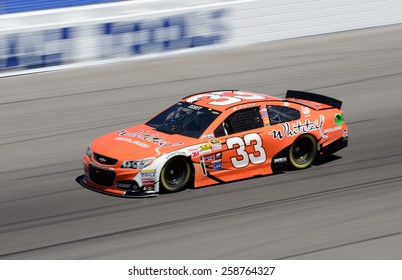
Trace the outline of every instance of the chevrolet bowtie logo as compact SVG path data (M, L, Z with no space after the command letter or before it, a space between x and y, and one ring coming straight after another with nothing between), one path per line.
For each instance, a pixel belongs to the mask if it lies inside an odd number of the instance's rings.
M104 163L107 161L104 157L100 157L99 159L98 157L99 162Z

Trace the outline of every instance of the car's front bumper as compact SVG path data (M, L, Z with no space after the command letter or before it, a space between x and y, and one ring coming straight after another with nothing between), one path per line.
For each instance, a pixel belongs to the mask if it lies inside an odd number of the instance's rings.
M155 189L155 178L150 178L150 181L143 182L142 174L140 170L115 168L115 166L110 166L102 165L94 161L85 154L83 163L84 169L84 175L80 177L79 183L84 187L103 193L115 196L128 197L143 197L156 196L158 192Z
M158 196L158 193L154 191L147 190L146 188L140 188L136 190L124 190L108 187L98 185L92 182L86 175L83 175L76 179L80 184L81 185L89 189L106 194L113 195L111 196L128 197L149 197Z

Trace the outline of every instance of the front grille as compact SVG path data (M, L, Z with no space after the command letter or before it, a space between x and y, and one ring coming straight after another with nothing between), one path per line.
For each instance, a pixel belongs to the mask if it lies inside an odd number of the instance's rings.
M89 165L89 176L92 182L93 182L99 185L107 187L112 187L115 179L115 172L107 170L105 170L93 167L94 166Z
M109 158L111 157L106 157L106 156L95 153L94 152L94 156L95 160L101 164L110 165L115 165L118 161L117 159Z

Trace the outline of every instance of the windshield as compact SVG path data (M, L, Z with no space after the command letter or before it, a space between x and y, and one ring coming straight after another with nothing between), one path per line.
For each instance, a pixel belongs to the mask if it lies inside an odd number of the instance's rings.
M220 112L200 106L184 102L180 102L167 109L150 120L145 124L152 127L159 131L171 134L178 134L194 138L199 138L212 122L219 116Z

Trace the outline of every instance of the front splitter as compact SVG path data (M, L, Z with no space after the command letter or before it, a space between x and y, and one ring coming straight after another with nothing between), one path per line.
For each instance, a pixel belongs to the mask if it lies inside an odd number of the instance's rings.
M158 193L152 191L130 190L118 190L110 188L104 187L98 186L100 187L93 187L86 184L84 180L85 177L86 176L82 175L78 177L77 176L76 180L80 185L90 190L109 195L118 197L135 198L155 197L159 195Z

